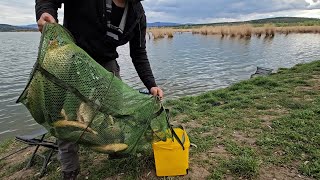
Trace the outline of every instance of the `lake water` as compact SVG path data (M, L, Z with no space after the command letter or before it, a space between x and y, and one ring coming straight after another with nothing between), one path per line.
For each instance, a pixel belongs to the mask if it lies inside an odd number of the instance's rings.
M276 69L280 67L291 67L296 64L310 62L316 60L320 60L320 35L316 34L308 34L276 35L274 39L254 38L250 39L252 40L221 38L217 36L211 36L193 35L189 33L177 34L173 39L147 40L147 49L151 65L158 84L164 89L167 98L175 98L188 95L194 95L211 90L225 87L242 80L248 79L258 66L266 67ZM21 32L19 33L0 33L0 141L7 138L34 130L40 127L35 122L27 110L24 105L14 103L23 90L29 77L30 72L36 59L40 33L30 32L27 33ZM140 81L134 69L129 56L128 45L117 49L120 55L119 62L121 69L121 76L124 81L136 89L140 89L144 87Z

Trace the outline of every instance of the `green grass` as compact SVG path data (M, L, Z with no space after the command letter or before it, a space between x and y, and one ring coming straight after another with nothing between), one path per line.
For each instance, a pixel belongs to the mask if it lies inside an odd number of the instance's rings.
M225 148L230 154L230 158L215 158L218 162L218 166L211 168L212 175L209 178L219 179L229 175L237 178L241 177L248 178L257 178L259 174L260 169L267 166L283 166L283 165L297 169L301 174L315 178L320 178L319 173L319 162L320 132L319 93L317 81L312 80L313 75L320 75L320 61L307 64L300 64L290 69L280 69L279 73L266 77L259 77L238 83L228 88L206 93L196 97L187 97L167 103L174 111L176 110L191 117L196 113L198 119L201 119L201 125L210 131L210 130L218 127L223 129L222 138L213 140L211 147L217 144L223 144ZM254 147L250 148L251 144L249 144L247 139L240 140L233 136L234 132L240 132L244 135L251 136L246 138L257 139ZM197 143L204 144L208 140L200 141L196 138L198 134L192 134ZM263 120L260 118L272 116L271 120ZM199 151L199 153L207 151L210 147L205 146L204 151ZM217 102L218 102L225 102L216 107ZM185 107L185 111L179 111L181 107ZM305 87L310 90L298 90ZM203 122L203 118L208 120ZM270 123L270 127L265 126Z
M224 163L224 166L228 169L233 173L246 178L250 178L255 177L258 173L259 167L258 162L254 157L248 156L239 156L235 158Z
M205 93L198 96L193 96L167 101L166 105L171 111L172 121L176 121L186 127L192 143L196 144L199 148L191 148L190 155L190 173L196 174L196 167L202 167L210 174L205 177L211 179L239 178L246 179L264 179L263 171L271 169L277 169L270 173L286 175L282 170L286 168L300 176L305 176L316 179L320 179L320 92L320 60L306 64L300 64L290 69L281 68L277 74L266 77L259 77L241 82L226 88ZM82 169L82 179L100 179L120 177L122 179L157 179L154 175L154 165L152 154L130 157L118 160L108 160L107 156L93 152L85 148L81 148L80 153ZM47 179L54 179L60 175L59 164L56 159L50 166ZM0 177L7 177L19 170L23 161L11 166L6 173ZM10 148L12 141L0 144L0 155L4 153L6 148ZM203 179L198 172L198 176L190 175L191 179ZM0 162L0 167L8 168L5 163ZM35 168L40 168L40 162Z
M0 154L3 154L5 151L6 153L6 151L14 141L11 139L7 139L9 140L6 140L0 143Z

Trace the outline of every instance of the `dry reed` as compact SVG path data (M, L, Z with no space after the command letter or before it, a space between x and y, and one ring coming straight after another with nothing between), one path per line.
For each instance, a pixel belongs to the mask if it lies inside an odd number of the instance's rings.
M172 38L174 37L174 33L177 32L178 32L178 30L171 28L150 28L148 29L149 39L151 39L153 37L154 40L163 38L167 37L168 38Z
M162 28L149 28L148 31L149 39L158 39L167 37L168 38L173 38L175 33L192 32L192 34L211 35L221 35L221 37L239 38L250 39L252 36L269 38L273 38L276 33L283 34L287 35L293 33L320 33L320 26L298 26L280 27L276 27L271 24L267 24L262 27L255 27L249 24L242 24L244 25L222 26L205 26L189 29Z
M231 26L204 26L199 28L195 28L190 31L194 34L211 35L221 35L221 37L226 37L228 36L232 38L236 37L243 38L250 38L254 35L258 37L264 36L270 38L274 37L276 33L284 34L297 33L320 33L320 26L303 26L281 27L275 27L275 26L271 24L267 24L262 27L252 27L254 26L247 24L243 24L245 25Z

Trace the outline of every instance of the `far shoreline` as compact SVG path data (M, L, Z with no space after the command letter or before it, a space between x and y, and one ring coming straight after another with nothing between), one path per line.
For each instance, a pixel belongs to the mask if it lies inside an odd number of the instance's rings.
M19 31L0 31L0 33L7 32L5 33L10 32L40 32L37 30L24 30L26 31L22 30L17 30Z

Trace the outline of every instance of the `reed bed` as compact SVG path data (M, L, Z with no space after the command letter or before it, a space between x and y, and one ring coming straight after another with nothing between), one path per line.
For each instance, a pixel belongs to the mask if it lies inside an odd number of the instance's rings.
M287 35L293 33L320 33L320 26L295 26L281 27L277 27L272 24L267 24L261 27L255 27L249 24L242 24L244 25L230 26L205 26L189 29L167 28L149 28L148 31L149 39L154 39L169 38L173 38L175 33L193 32L191 34L212 35L221 35L219 36L224 37L237 38L235 37L249 39L254 36L258 37L273 38L277 34L283 34Z
M221 35L221 37L226 37L228 36L232 38L236 37L243 38L250 38L253 36L262 37L260 36L269 37L274 37L276 33L282 34L286 34L287 35L293 33L320 33L320 26L301 26L279 27L275 27L274 25L270 24L265 25L262 27L255 27L251 25L247 24L248 25L230 26L205 26L198 28L193 29L190 31L194 34L209 35Z
M238 37L241 38L250 38L254 35L260 37L264 34L269 37L270 36L274 36L275 32L274 27L269 25L264 27L253 27L252 25L244 24L246 25L232 26L206 26L199 28L193 29L192 32L193 34L212 35L221 35L222 37L226 37L228 36L232 38Z
M278 33L286 34L295 33L320 33L320 26L292 26L290 27L277 27L276 30Z
M177 30L179 29L167 28L149 28L148 31L148 35L149 39L152 39L153 37L154 40L163 38L167 37L168 38L172 38L174 37L174 33L179 31Z
M220 33L221 31L222 33L222 29L220 32L220 29L216 27L215 27L204 26L196 29L192 29L192 34L196 34L207 35L216 35Z

